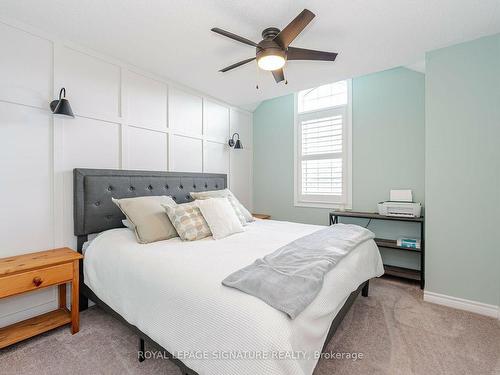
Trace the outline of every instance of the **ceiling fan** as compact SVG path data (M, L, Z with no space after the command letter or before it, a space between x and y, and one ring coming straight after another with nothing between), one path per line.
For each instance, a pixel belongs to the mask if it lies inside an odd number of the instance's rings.
M219 28L212 28L211 31L225 36L256 48L256 56L236 63L220 70L220 72L226 72L233 69L248 63L256 59L259 68L267 71L271 71L277 83L285 80L283 68L287 60L310 60L333 61L337 58L337 53L290 47L291 42L296 38L311 21L316 15L306 8L282 30L274 27L265 28L262 32L263 40L258 43Z

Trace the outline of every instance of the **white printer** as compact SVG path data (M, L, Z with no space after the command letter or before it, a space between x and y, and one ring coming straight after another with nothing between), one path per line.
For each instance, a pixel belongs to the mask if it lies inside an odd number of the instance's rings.
M413 202L412 194L412 190L390 190L390 200L388 201L378 203L378 214L385 216L410 217L421 217L421 204Z

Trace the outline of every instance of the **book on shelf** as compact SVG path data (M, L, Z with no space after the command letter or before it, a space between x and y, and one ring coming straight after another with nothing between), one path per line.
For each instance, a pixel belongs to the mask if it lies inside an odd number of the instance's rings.
M413 249L420 249L421 247L421 243L420 239L410 238L398 238L397 241L397 246Z

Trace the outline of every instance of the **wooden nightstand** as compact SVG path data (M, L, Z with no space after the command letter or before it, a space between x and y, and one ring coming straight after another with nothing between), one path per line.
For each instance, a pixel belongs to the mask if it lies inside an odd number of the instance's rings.
M271 219L271 215L265 214L259 214L253 213L252 216L256 218L268 220L269 219Z
M0 349L15 343L66 324L71 323L71 330L73 334L79 332L79 260L84 256L68 248L61 248L0 259L0 298L16 295L52 286L58 285L59 305L58 309L45 314L22 321L0 329ZM66 307L66 282L72 282L72 307L70 312Z

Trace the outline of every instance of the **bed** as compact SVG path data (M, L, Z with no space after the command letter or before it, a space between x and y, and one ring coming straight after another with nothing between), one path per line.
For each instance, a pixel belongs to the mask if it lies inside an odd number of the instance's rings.
M85 307L88 298L133 328L141 340L147 340L174 360L185 374L268 374L307 375L312 374L322 351L361 290L367 296L369 279L381 275L383 270L378 248L373 241L364 242L348 255L326 276L324 285L319 295L297 318L291 320L283 313L269 306L259 299L232 288L223 287L220 281L229 274L251 263L255 260L298 238L319 230L321 226L266 220L257 220L246 227L246 231L218 241L209 238L191 242L183 242L176 238L144 245L138 244L132 231L122 226L122 214L111 202L110 197L125 197L145 195L171 195L179 203L191 200L189 191L224 189L228 183L225 175L212 174L74 169L75 206L75 233L78 238L78 251L91 233L101 233L86 249L81 274L81 306Z

